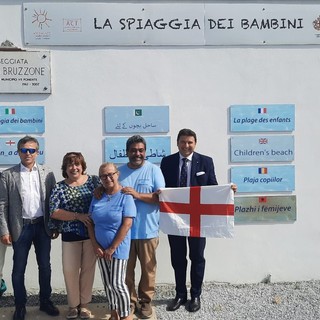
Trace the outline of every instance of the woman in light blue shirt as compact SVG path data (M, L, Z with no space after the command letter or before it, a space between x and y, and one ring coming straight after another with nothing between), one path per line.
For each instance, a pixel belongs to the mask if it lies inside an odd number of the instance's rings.
M89 229L89 233L94 249L95 253L98 257L98 263L100 270L102 279L111 310L111 320L124 319L132 319L130 312L130 298L128 289L125 283L127 261L129 257L130 243L131 238L130 231L132 222L136 215L136 209L132 195L126 195L121 192L121 186L118 181L119 177L119 172L115 164L111 163L105 163L100 166L99 175L104 189L104 193L100 199L93 198L89 211L93 222Z

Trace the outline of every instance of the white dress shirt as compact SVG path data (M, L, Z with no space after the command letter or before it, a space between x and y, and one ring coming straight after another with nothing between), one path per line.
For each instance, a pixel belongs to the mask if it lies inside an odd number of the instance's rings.
M21 191L22 195L22 214L24 219L33 219L38 217L43 216L42 205L41 206L40 184L39 173L36 164L32 167L31 171L27 168L21 163L20 166Z

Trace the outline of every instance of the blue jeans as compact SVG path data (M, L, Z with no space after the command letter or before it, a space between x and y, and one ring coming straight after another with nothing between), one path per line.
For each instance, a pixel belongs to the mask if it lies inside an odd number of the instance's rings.
M13 243L13 261L12 282L15 300L15 305L26 305L27 295L25 285L25 272L27 264L28 256L32 243L35 249L36 258L38 266L38 272L40 291L39 290L40 303L50 299L52 289L51 288L51 268L50 261L51 239L46 233L43 220L36 224L25 224L17 241Z

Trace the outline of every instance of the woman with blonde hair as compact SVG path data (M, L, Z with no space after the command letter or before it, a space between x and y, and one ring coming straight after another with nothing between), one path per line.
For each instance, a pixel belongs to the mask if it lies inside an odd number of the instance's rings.
M129 320L133 319L130 310L130 295L125 281L127 262L129 255L131 237L130 230L133 220L136 215L136 209L132 195L127 195L121 192L122 187L119 182L119 172L115 164L111 163L105 163L100 166L99 174L103 187L103 191L102 195L99 199L93 198L90 208L91 218L93 222L89 229L89 233L95 253L98 257L98 262L104 287L111 311L111 319L114 320L122 319Z

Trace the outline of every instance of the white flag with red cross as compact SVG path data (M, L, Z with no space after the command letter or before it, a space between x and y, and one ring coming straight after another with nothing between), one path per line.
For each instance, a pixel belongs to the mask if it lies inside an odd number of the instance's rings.
M167 234L195 237L232 238L234 229L234 193L231 188L231 184L226 185L204 186L198 186L179 188L162 188L159 196L160 204L160 227L161 231Z

